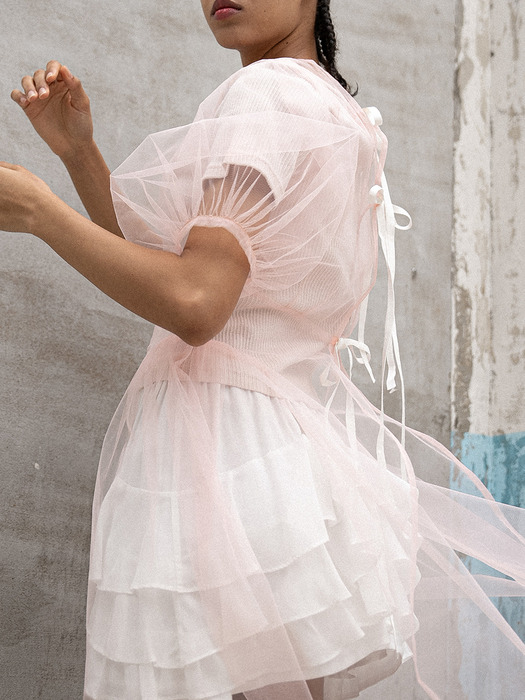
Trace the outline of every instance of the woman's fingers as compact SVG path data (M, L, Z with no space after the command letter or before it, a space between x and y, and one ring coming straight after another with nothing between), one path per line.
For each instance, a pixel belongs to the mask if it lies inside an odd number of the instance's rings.
M48 84L52 83L58 79L61 68L61 63L56 60L51 60L46 64L45 75L45 79Z
M25 111L30 110L27 114L32 121L35 115L40 115L45 107L48 100L54 104L58 104L65 99L63 103L67 109L61 118L66 120L77 119L76 128L78 127L79 114L90 119L90 101L83 88L81 81L71 73L69 69L58 61L54 60L48 62L45 68L36 70L34 74L24 76L21 81L22 89L16 89L11 92L11 98ZM52 110L51 114L57 115Z
M45 71L43 69L39 69L34 73L33 80L36 90L40 99L45 99L49 94L49 87L46 81Z
M75 108L83 112L89 111L90 100L84 90L80 79L74 76L66 66L62 65L60 69L59 78L63 80L65 86L69 89L71 97L71 105Z
M32 102L38 99L38 93L32 76L26 75L21 80L22 87L25 93L25 96L28 102Z
M29 103L24 93L17 89L16 89L11 92L11 99L21 106L23 108L27 107Z
M52 60L47 63L45 70L39 68L32 76L28 75L24 76L21 82L23 91L17 90L13 90L10 97L21 106L25 108L29 104L39 99L46 99L50 93L50 86L55 82L64 80L67 86L71 87L70 83L74 79L69 70L58 61Z
M80 85L80 81L78 78L74 77L70 70L64 65L61 65L60 70L58 76L58 80L63 80L68 89L73 90L77 89Z

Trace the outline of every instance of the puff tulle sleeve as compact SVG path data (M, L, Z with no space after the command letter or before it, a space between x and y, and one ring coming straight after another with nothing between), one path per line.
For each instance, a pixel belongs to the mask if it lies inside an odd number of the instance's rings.
M378 176L374 171L374 159L377 136L357 105L345 105L343 118L328 108L326 99L295 65L274 61L261 61L239 71L203 102L192 124L150 135L112 175L112 192L118 220L125 237L143 245L181 253L190 230L195 226L222 227L230 231L242 247L250 263L249 288L285 289L303 279L319 262L333 243L341 220L357 239L366 210L367 192ZM359 246L355 240L355 269L359 270Z

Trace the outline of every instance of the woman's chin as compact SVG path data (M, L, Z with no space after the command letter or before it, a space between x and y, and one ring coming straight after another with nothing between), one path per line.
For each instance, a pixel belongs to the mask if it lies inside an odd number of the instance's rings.
M250 50L252 44L246 36L246 31L243 32L240 28L222 26L224 27L213 27L213 34L218 44L224 48L241 51Z

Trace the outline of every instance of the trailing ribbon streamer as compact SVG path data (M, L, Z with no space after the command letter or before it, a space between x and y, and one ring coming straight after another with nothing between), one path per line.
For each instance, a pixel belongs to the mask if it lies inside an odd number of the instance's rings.
M396 375L399 375L401 390L402 418L401 416L402 434L401 443L405 445L405 429L406 399L395 316L395 233L396 229L406 231L412 227L412 218L406 210L393 204L384 171L381 176L381 185L374 185L369 192L370 203L376 210L378 235L387 270L387 305L382 358L381 417L380 431L377 442L377 453L380 463L386 467L384 451L384 387L391 393L396 389ZM341 337L334 346L340 361L340 353L344 348L348 353L350 378L354 359L365 366L371 378L375 383L375 379L370 363L370 350L363 339L366 320L368 301L367 296L361 304L359 316L358 340ZM373 126L379 129L383 122L380 111L373 106L364 110ZM378 163L381 162L382 139L378 137L376 155ZM405 225L398 224L397 215L406 217L409 222Z

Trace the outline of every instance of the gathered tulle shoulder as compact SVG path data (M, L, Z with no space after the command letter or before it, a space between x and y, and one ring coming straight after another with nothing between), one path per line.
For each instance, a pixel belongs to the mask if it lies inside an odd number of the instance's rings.
M259 61L236 72L202 103L192 124L150 135L111 176L115 209L124 236L137 243L181 253L190 230L197 225L226 228L239 241L250 263L250 279L244 293L258 289L272 290L289 288L304 278L339 244L354 250L352 270L356 290L347 298L356 304L370 288L374 278L376 245L372 210L367 196L371 185L380 182L382 164L376 158L378 139L386 151L386 140L353 99L322 76L323 70L312 61L280 60Z

